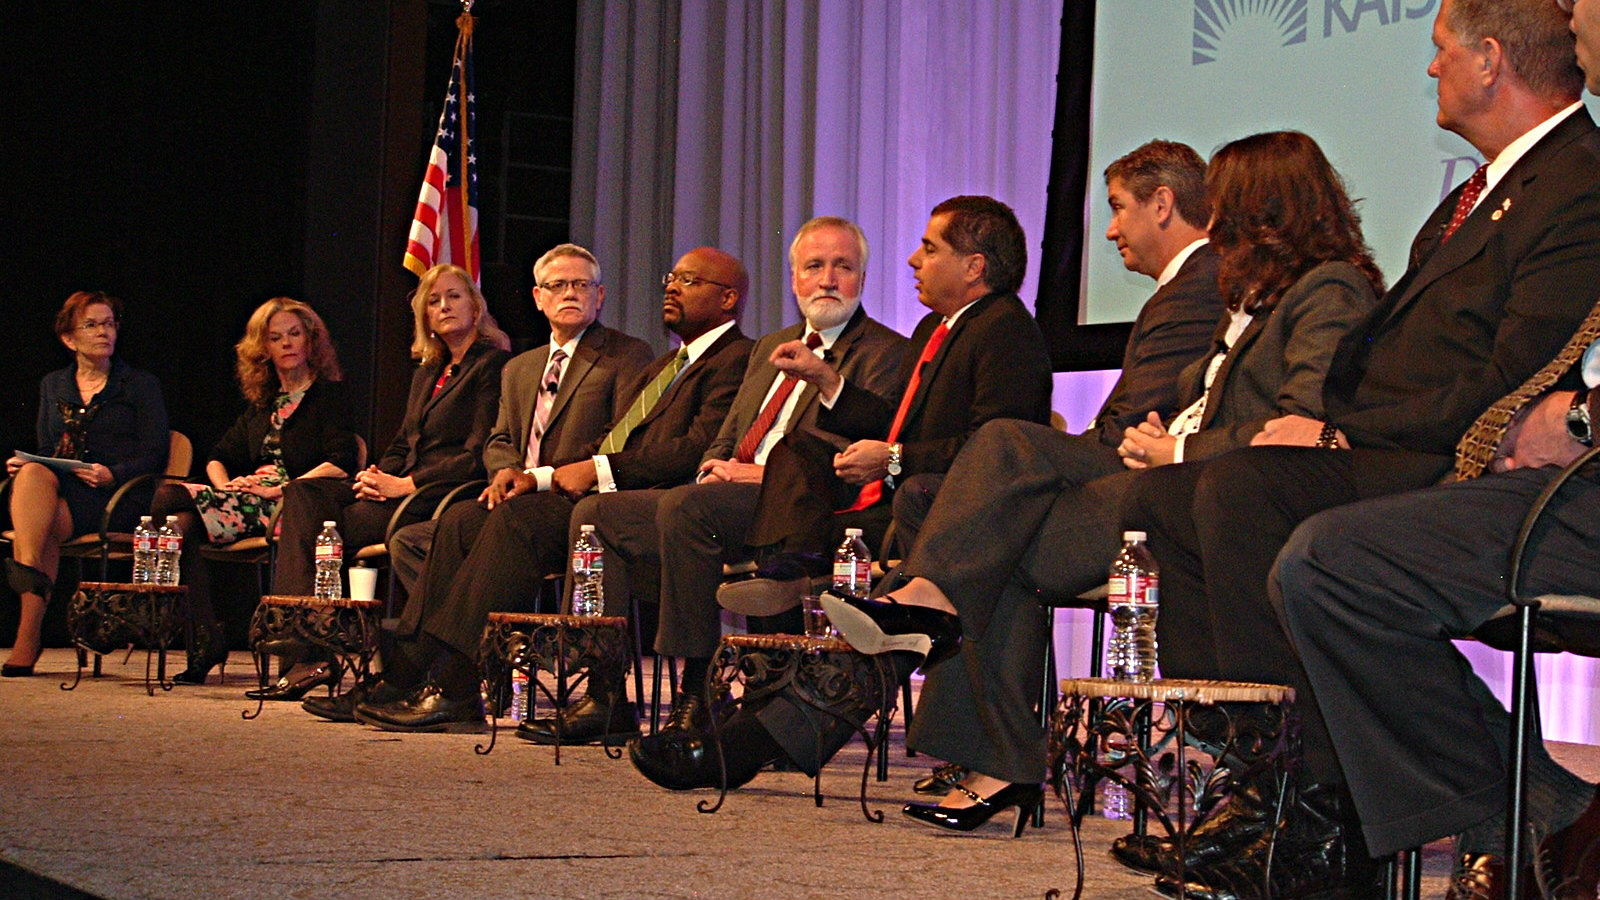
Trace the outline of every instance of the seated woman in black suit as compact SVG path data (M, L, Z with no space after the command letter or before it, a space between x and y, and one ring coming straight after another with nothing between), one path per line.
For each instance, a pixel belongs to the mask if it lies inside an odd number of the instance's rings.
M287 486L293 479L347 477L355 469L357 449L342 374L324 323L307 304L285 297L271 299L255 310L237 347L237 374L249 407L214 447L206 465L207 484L168 484L158 489L151 511L158 521L175 514L185 539L180 574L189 587L190 607L196 630L195 646L189 648L188 668L174 679L185 684L202 684L210 668L227 657L227 648L211 600L209 566L198 553L202 542L223 543L263 533Z
M484 477L482 451L496 420L503 367L509 356L510 340L498 327L477 287L462 268L444 263L425 272L412 296L414 336L410 354L420 362L412 378L403 422L383 457L351 480L340 478L300 478L285 486L273 586L275 594L311 595L314 588L314 544L324 521L337 521L349 564L357 548L385 540L387 525L398 502L425 484L461 482ZM316 686L335 680L341 674L334 663L324 661L308 667L296 667L259 695L270 700L296 700ZM408 509L405 525L428 517L431 503Z
M136 476L163 470L170 444L167 417L158 379L113 357L121 319L121 301L104 293L81 291L70 295L57 315L54 331L76 359L68 366L41 379L37 427L37 455L80 460L90 465L64 473L13 455L6 463L11 482L10 511L14 536L11 559L6 560L7 582L21 597L21 615L16 639L0 673L7 677L30 676L40 652L42 620L58 568L60 543L99 528L106 506L117 486ZM123 503L122 518L112 522L113 530L130 531L143 503Z
M1045 764L1044 735L1035 711L1048 618L1037 598L1040 590L1071 596L1103 582L1116 547L1119 502L1140 469L1181 459L1198 459L1248 444L1268 419L1291 413L1322 417L1322 383L1338 343L1373 310L1383 286L1339 177L1309 136L1275 131L1234 141L1215 153L1205 179L1213 214L1209 234L1220 256L1219 286L1229 311L1218 327L1218 352L1184 370L1182 390L1195 403L1167 424L1152 419L1128 431L1120 451L1131 471L1079 483L1070 479L1066 442L1037 440L1015 423L993 422L973 438L954 464L902 569L911 579L878 601L843 598L824 600L834 624L855 647L869 653L912 644L927 654L925 684L907 744L963 768L939 804L908 804L903 812L918 821L955 830L974 829L1002 809L1017 808L1017 830L1040 797ZM1210 642L1197 624L1160 619L1163 663L1175 663L1187 644Z

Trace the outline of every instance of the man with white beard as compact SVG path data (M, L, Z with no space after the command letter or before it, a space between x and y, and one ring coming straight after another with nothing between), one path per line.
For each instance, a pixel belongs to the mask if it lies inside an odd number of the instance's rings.
M801 225L790 248L792 288L804 321L763 337L756 345L739 391L720 432L701 462L697 483L661 490L625 491L592 495L579 502L570 521L574 541L581 525L592 524L608 558L604 572L607 615L627 615L629 595L627 572L639 563L660 565L660 615L655 647L660 655L685 657L683 715L698 719L705 709L700 697L706 666L720 639L720 610L716 598L724 561L745 557L744 536L754 516L767 454L786 433L816 429L818 389L780 373L771 360L776 349L798 341L852 382L895 406L905 385L900 373L908 345L906 338L869 317L859 303L869 251L862 229L846 219L823 215ZM620 742L639 732L636 707L623 698L623 684L591 685L585 698L566 711L519 726L517 735L537 743L554 743L559 729L561 743Z

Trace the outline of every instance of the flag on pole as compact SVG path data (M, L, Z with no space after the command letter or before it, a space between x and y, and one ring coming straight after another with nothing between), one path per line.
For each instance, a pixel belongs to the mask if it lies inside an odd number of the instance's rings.
M472 50L473 17L465 11L457 20L458 34L447 95L424 176L403 262L405 267L419 276L436 264L452 263L468 270L475 284L479 282L478 198L474 135L474 114L475 110Z

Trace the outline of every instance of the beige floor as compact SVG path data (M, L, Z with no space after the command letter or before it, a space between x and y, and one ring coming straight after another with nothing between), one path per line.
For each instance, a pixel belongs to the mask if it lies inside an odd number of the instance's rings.
M766 773L711 815L695 811L712 792L669 793L642 780L625 760L608 760L598 748L566 748L558 768L549 749L509 738L488 755L475 754L476 736L397 735L316 720L289 704L270 705L260 720L244 721L242 691L252 681L245 654L235 652L226 685L184 687L149 698L142 689L143 657L108 660L107 676L64 693L59 687L73 668L69 651L51 650L34 678L0 682L0 858L106 898L667 897L1041 897L1051 888L1071 897L1075 876L1071 835L1058 805L1043 828L1012 841L1006 826L993 823L969 836L937 832L897 814L928 760L906 758L896 737L889 782L868 784L870 805L887 813L881 825L866 821L854 797L865 752L852 745L824 773L825 806L812 805L809 780L800 774ZM1126 825L1093 818L1085 825L1085 896L1094 900L1150 896L1149 881L1110 862L1104 848ZM1428 896L1442 896L1447 853L1443 845L1430 849ZM1600 750L1562 745L1557 754L1600 775Z

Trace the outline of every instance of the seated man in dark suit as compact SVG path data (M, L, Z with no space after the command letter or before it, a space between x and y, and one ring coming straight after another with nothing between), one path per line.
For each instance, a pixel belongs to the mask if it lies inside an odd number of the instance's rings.
M442 518L410 604L421 604L419 637L401 652L385 677L385 685L407 692L399 699L380 703L377 690L354 710L357 720L391 731L482 729L484 720L476 655L488 612L533 602L546 574L562 572L566 559L568 522L575 502L589 492L678 484L692 477L699 459L717 432L734 397L752 345L736 325L749 279L740 261L722 251L703 246L686 253L664 279L663 322L683 343L656 360L634 381L629 406L585 457L557 468L545 479L537 468L516 473L507 481L498 480L486 491L483 504L456 504Z
M916 273L919 300L933 311L918 324L898 380L906 386L898 407L832 368L798 340L777 346L770 359L775 368L817 387L824 408L817 416L817 428L855 440L843 450L816 431L791 433L776 445L768 459L746 543L820 555L838 542L845 527L863 527L880 537L888 522L895 476L944 471L973 431L994 418L1048 421L1051 382L1049 361L1038 326L1015 293L1026 270L1025 237L1011 209L990 197L955 197L936 205L919 247L907 261ZM726 746L737 751L730 758L730 785L748 781L762 765L785 756L812 773L848 738L850 728L830 728L820 753L810 711L782 692L764 706L728 723ZM716 784L716 760L704 737L709 714L675 715L668 728L630 745L632 759L643 775L664 786L678 789ZM706 701L685 701L705 711Z
M818 217L798 228L790 249L792 288L804 321L766 336L757 341L738 394L719 434L700 463L697 482L670 488L595 494L580 501L571 519L571 540L583 524L592 524L612 564L605 568L605 593L611 614L626 615L629 597L626 572L641 562L661 566L660 615L655 647L659 653L700 660L699 668L686 667L678 714L693 715L705 675L704 663L718 644L721 623L716 598L724 559L744 555L744 535L752 518L769 449L785 434L813 427L820 409L816 388L779 373L769 359L775 347L792 341L815 342L814 353L868 390L897 400L907 339L869 317L860 302L868 251L865 236L855 224L837 217ZM553 742L559 726L562 743L611 740L638 732L637 713L622 695L623 684L591 684L584 699L557 719L541 719L518 728L518 735L539 743Z
M626 407L632 385L653 357L646 342L608 328L598 321L605 299L605 288L599 263L586 248L568 243L553 247L533 264L533 301L551 324L551 340L506 362L501 373L497 417L482 449L482 464L499 492L507 490L517 474L527 469L549 473L557 466L584 458ZM389 542L390 558L403 601L412 593L435 534L437 519L402 527ZM376 678L335 698L312 696L302 704L309 713L338 721L353 721L354 706L365 699ZM424 605L404 603L397 633L411 639L417 634ZM489 492L485 491L478 503L486 503Z
M1209 622L1210 639L1163 642L1161 666L1164 675L1289 684L1296 690L1305 756L1293 797L1283 797L1291 842L1269 840L1270 812L1242 817L1197 848L1221 861L1189 867L1191 896L1255 896L1270 868L1274 897L1295 897L1330 889L1369 889L1370 865L1316 695L1268 598L1268 572L1298 523L1330 507L1431 485L1450 472L1456 445L1476 417L1553 358L1587 313L1593 296L1573 286L1600 284L1600 132L1579 101L1583 84L1565 14L1549 0L1443 0L1434 27L1435 56L1429 71L1439 80L1438 122L1471 142L1491 162L1440 203L1412 245L1411 264L1368 321L1343 343L1328 377L1325 419L1289 415L1267 427L1254 446L1202 463L1165 467L1144 477L1131 493L1123 525L1147 531L1161 570L1162 615ZM1466 853L1494 852L1493 840L1468 830L1457 848Z

